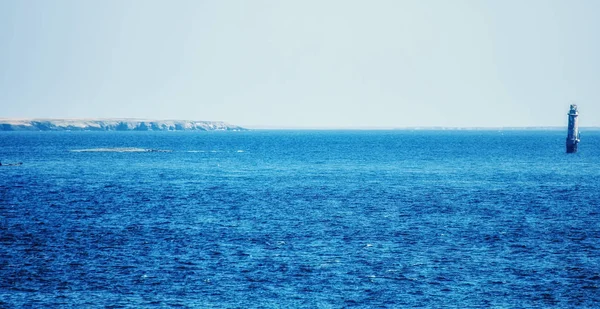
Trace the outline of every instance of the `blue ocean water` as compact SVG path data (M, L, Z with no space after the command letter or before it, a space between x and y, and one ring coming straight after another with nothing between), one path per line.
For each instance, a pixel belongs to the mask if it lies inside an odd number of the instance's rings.
M600 305L600 131L584 132L578 154L566 155L564 131L252 131L242 132L0 132L0 159L2 163L23 162L21 166L0 166L0 308L404 308L592 308Z

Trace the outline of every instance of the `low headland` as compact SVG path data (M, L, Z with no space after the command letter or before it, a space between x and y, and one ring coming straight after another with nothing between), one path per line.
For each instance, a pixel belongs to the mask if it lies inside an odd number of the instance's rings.
M221 121L169 120L128 119L113 118L97 119L14 119L0 118L0 131L243 131L247 129Z

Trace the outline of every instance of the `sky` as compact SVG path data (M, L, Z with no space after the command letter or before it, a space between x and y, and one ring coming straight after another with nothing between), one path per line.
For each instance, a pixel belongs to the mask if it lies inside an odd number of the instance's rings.
M579 104L581 126L600 126L600 11L600 1L508 0L499 1L473 0L379 0L365 1L343 0L171 0L0 0L0 118L127 118L217 120L250 127L286 128L345 127L510 127L566 125L569 104Z

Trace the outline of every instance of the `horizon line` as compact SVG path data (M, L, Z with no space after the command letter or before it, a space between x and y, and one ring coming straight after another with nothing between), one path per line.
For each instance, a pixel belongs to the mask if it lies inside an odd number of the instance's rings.
M404 127L400 126L276 126L254 125L238 125L244 128L252 130L366 130L364 131L373 130L453 130L562 130L567 128L567 126L501 126L488 127L480 126L408 126ZM580 127L580 129L600 129L600 126L588 126L586 127Z

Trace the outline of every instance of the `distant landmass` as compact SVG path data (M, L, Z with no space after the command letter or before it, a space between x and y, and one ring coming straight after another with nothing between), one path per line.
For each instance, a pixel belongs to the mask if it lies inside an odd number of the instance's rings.
M247 129L238 126L219 121L168 120L125 119L18 119L12 119L0 118L0 131L242 131Z

